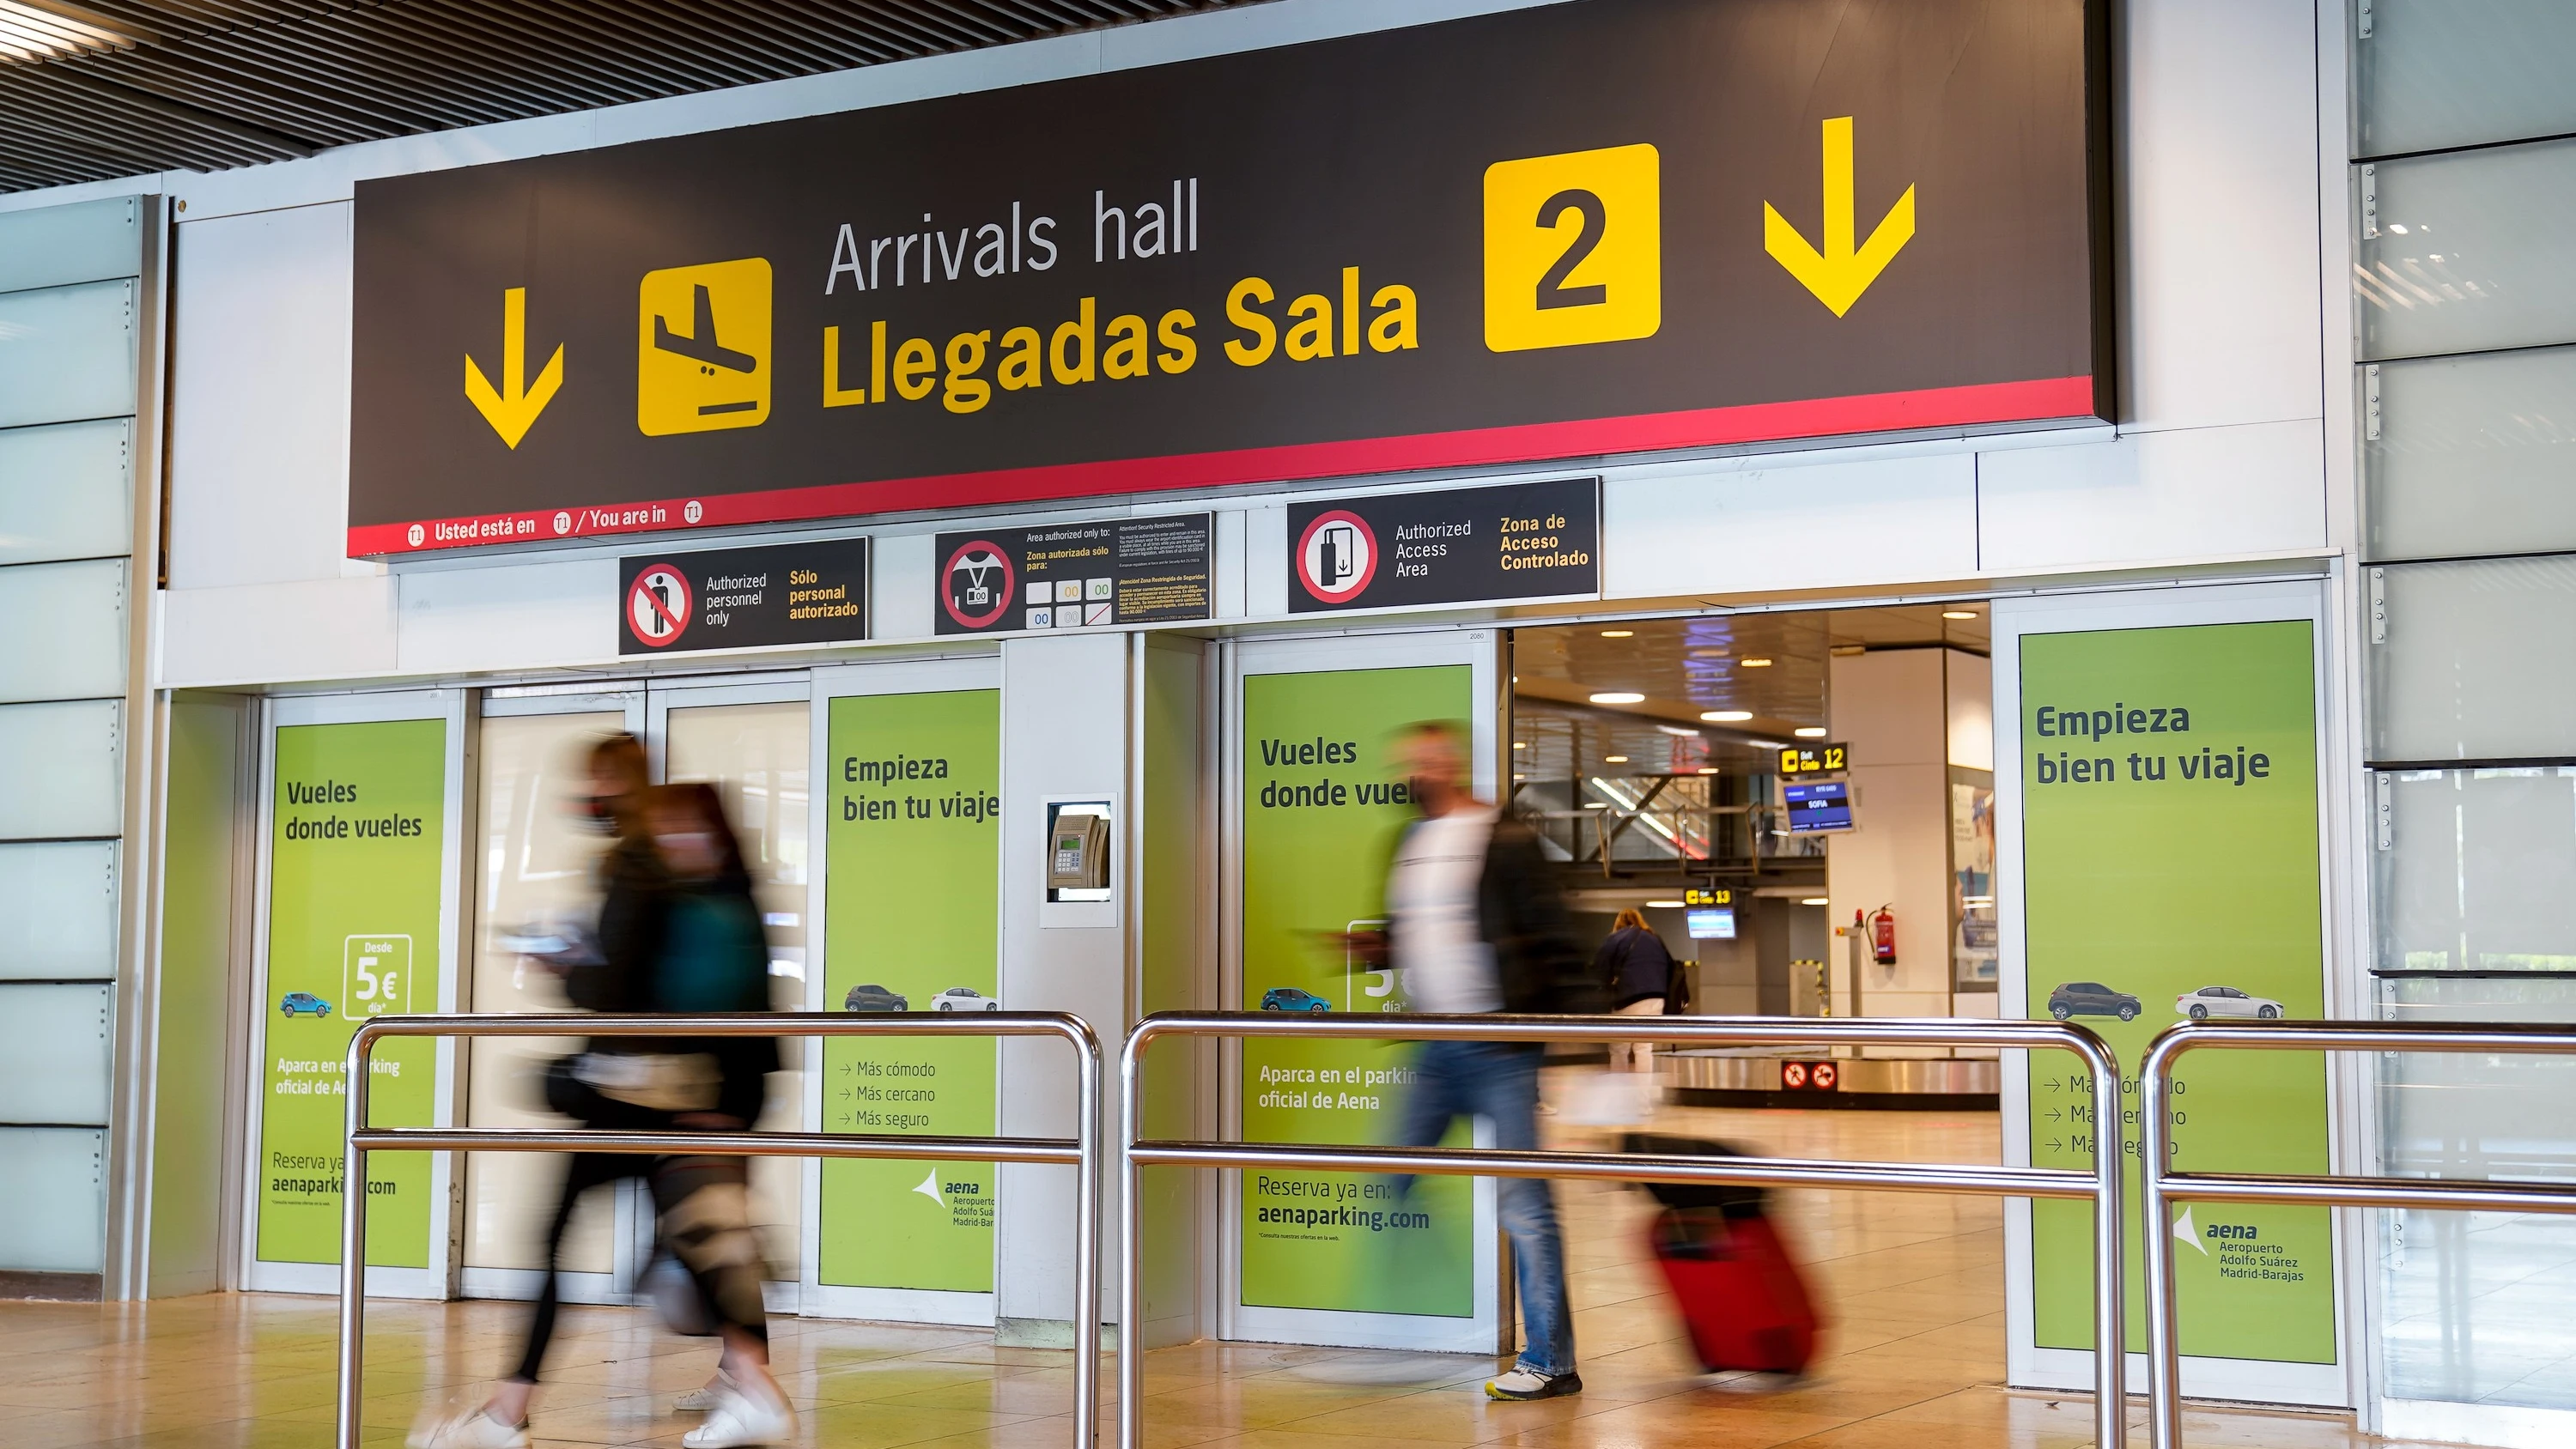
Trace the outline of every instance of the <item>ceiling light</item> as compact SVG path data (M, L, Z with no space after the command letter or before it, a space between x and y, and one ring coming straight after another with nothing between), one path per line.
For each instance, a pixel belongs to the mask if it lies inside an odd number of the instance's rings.
M1948 620L1972 620L1980 616L1974 610L1946 610L1942 612L1941 617Z
M1605 691L1592 693L1587 697L1590 703L1598 705L1629 705L1642 703L1646 697L1643 693L1626 691Z
M1515 773L1511 778L1516 782L1521 782L1527 780L1524 774Z
M1702 737L1701 732L1695 729L1667 724L1658 724L1655 729L1673 737L1696 739Z
M1605 763L1622 764L1629 762L1629 757L1625 755L1605 755L1604 759Z
M1798 904L1805 906L1825 906L1829 904L1829 897L1810 897L1800 898Z
M1606 802L1585 802L1582 808L1590 810L1606 810L1611 808Z
M1696 648L1688 651L1688 657L1710 659L1724 659L1728 657L1728 650L1721 648Z
M1800 727L1793 732L1797 737L1805 739L1815 739L1827 737L1828 731L1825 727Z
M1713 710L1703 712L1700 717L1704 721L1720 723L1732 723L1749 721L1754 717L1752 711L1742 710Z
M1697 774L1704 776L1712 776L1719 773L1718 767L1712 766L1703 766L1698 768Z
M1773 663L1772 659L1765 657L1752 657L1738 661L1742 667L1751 668L1770 667Z
M1678 900L1649 900L1643 904L1648 908L1679 909L1685 907L1685 902Z
M101 54L126 50L157 36L134 25L51 0L31 4L28 0L0 0L0 58L24 61L41 61L79 54Z
M1634 631L1625 629L1606 629L1601 631L1601 637L1608 638L1629 638L1634 636Z
M1516 750L1520 750L1528 748L1526 742L1513 742L1512 748Z

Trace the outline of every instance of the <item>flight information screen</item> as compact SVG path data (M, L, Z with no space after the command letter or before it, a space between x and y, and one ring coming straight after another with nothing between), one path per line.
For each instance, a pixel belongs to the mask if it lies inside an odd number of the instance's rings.
M1845 781L1784 784L1788 831L1793 834L1851 830L1853 822L1848 786Z

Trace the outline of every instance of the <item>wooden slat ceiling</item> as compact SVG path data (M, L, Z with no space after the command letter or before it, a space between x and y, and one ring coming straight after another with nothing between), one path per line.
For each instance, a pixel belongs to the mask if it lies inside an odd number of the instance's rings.
M177 169L214 170L306 156L327 147L724 88L1254 2L1250 0L83 0L0 0L0 192Z

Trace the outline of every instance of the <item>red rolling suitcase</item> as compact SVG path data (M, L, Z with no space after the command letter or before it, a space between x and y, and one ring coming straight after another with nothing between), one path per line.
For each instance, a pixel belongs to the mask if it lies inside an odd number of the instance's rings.
M1760 1371L1799 1375L1811 1360L1821 1322L1802 1277L1764 1211L1766 1192L1760 1187L1700 1183L1642 1183L1643 1188L1667 1206L1648 1228L1655 1259L1682 1311L1697 1356L1709 1371ZM1631 1133L1622 1144L1631 1153L1739 1156L1721 1142L1659 1134Z
M1812 1356L1820 1323L1803 1280L1768 1218L1755 1211L1700 1208L1664 1210L1648 1230L1656 1260L1682 1311L1696 1355L1707 1370L1803 1373Z

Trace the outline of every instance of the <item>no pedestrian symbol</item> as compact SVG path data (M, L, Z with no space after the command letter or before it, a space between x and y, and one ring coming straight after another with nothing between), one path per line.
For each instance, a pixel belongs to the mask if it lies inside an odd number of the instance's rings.
M690 587L678 568L664 563L646 567L630 588L626 609L627 626L637 639L648 646L661 647L676 641L687 629L693 607Z

